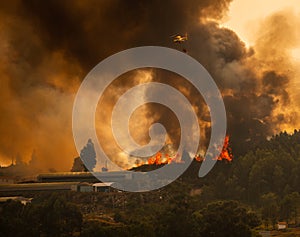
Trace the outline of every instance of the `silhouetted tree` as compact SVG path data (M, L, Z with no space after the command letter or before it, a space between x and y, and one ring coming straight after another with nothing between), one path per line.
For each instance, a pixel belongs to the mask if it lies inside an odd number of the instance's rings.
M91 171L95 168L96 162L96 153L94 147L94 145L91 139L89 139L85 147L81 150L80 155L80 157L83 162L85 167L85 171Z
M80 157L78 157L74 159L73 164L71 171L72 172L82 172L87 170L82 161Z

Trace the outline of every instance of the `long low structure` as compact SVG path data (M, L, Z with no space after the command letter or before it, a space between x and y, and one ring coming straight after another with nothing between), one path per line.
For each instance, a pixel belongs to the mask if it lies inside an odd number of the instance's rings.
M96 178L92 173L88 172L63 172L59 173L53 173L39 174L37 178L38 182L84 182L95 183L100 181ZM109 182L117 182L121 180L128 180L132 179L132 174L125 171L113 171L111 172L97 172L93 173L99 178L104 180L109 180Z
M73 191L80 192L110 192L113 190L112 187L112 185L115 183L97 183L91 184L93 183L88 183L84 182L84 183L73 184L71 187L72 192Z
M0 185L0 192L15 191L53 191L71 190L71 186L74 184L76 184L76 182L55 182L57 183L51 182L53 183L36 183L16 184L10 184Z

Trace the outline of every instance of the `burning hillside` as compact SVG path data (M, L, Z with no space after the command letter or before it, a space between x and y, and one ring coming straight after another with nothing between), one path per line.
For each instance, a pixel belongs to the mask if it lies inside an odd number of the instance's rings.
M167 153L165 152L166 148L163 149L147 159L147 161L143 161L140 159L135 163L134 167L145 166L149 165L153 166L162 166L168 164L177 163L179 164L184 162L183 155L181 155L170 150L171 145L169 143L167 150L172 152L173 155L171 156ZM232 149L230 146L230 137L227 135L224 140L224 144L222 150L220 154L216 159L219 161L225 161L230 162L233 160L233 156ZM204 160L202 156L198 154L193 158L197 161L202 162ZM189 155L185 155L190 159L191 159Z

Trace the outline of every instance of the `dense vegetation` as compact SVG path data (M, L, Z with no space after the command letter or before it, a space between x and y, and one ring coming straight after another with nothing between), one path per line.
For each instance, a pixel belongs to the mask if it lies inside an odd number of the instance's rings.
M173 236L238 237L257 236L256 228L265 229L272 229L278 221L285 221L295 226L299 226L300 196L300 132L296 131L292 134L282 133L250 149L243 155L234 157L233 162L219 161L212 171L205 178L199 179L197 175L200 163L195 160L182 177L165 188L147 193L77 193L73 192L43 193L21 194L34 197L32 203L25 206L17 202L9 201L0 205L0 236L80 236L84 237L103 236L135 236L164 237Z
M186 195L179 194L174 196L170 196L171 199L167 202L159 199L156 202L150 201L141 205L141 196L137 199L133 197L129 198L125 207L110 209L105 209L108 213L112 212L112 219L107 216L99 219L96 215L83 215L79 206L67 200L65 195L59 194L55 194L48 198L43 197L44 200L37 200L32 203L25 206L18 202L12 201L8 201L1 206L0 227L0 236L12 237L35 236L49 236L53 237L62 236L81 236L85 237L114 236L122 236L126 237L137 236L162 236L183 236L228 237L251 236L251 229L259 225L260 221L256 214L237 202L233 201L212 202L201 208L201 205L195 203L195 199L190 198ZM155 199L154 195L151 199Z
M281 133L268 140L263 142L255 148L249 151L244 155L235 158L234 162L227 164L219 163L217 167L202 182L203 198L208 200L217 199L231 199L238 200L251 206L260 209L260 213L266 224L275 224L277 221L282 220L299 225L298 214L299 216L300 194L300 132L295 130L293 134Z

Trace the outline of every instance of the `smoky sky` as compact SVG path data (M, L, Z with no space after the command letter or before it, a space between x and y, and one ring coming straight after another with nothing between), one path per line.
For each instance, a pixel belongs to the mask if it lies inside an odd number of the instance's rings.
M170 36L180 32L185 32L199 21L199 16L211 15L216 18L221 17L223 12L227 9L229 2L224 0L196 1L183 2L178 0L173 1L169 0L163 2L158 0L150 1L129 1L105 0L103 1L90 1L84 4L80 1L74 1L72 4L68 1L48 1L42 4L38 1L26 1L22 2L22 12L24 15L37 30L46 47L51 50L61 49L65 51L66 55L79 61L82 66L87 70L91 69L101 60L106 57L123 49L145 45L152 45L171 46Z
M195 58L205 67L215 80L223 95L228 119L228 131L234 144L259 137L267 137L278 131L281 124L294 121L296 117L295 113L290 113L289 107L290 99L287 90L291 75L281 65L289 66L287 59L280 63L276 58L285 53L287 45L282 43L285 34L281 34L281 28L288 28L292 32L294 26L286 25L290 18L284 13L270 17L261 28L267 29L252 48L246 48L244 44L233 31L222 27L217 23L226 14L231 1L226 0L152 1L95 0L87 1L31 1L11 1L7 3L1 3L0 11L1 23L1 62L0 71L1 75L0 134L0 157L5 162L20 153L25 161L30 160L30 155L35 149L42 168L53 167L64 170L71 168L72 160L77 154L74 147L71 129L72 104L77 90L85 75L100 61L113 54L132 47L151 45L171 47L182 51L182 46L174 45L170 37L175 34L188 32L189 39L184 45L189 55ZM151 80L170 84L182 91L196 109L201 121L206 123L204 127L206 141L209 141L209 124L208 112L199 93L185 80L171 73L149 69L152 74ZM170 113L167 108L149 105L141 113L152 121L159 121L166 125L172 143L177 144L177 122L170 123ZM127 75L128 80L122 80L113 84L101 113L107 113L118 95L130 87L139 83L139 79L131 80L132 75L139 76L139 72ZM273 50L268 50L271 36L276 31L277 37L271 45L277 44ZM139 122L139 126L149 125L148 122ZM278 18L287 20L278 23ZM110 146L110 135L106 135ZM104 123L99 126L107 129Z

